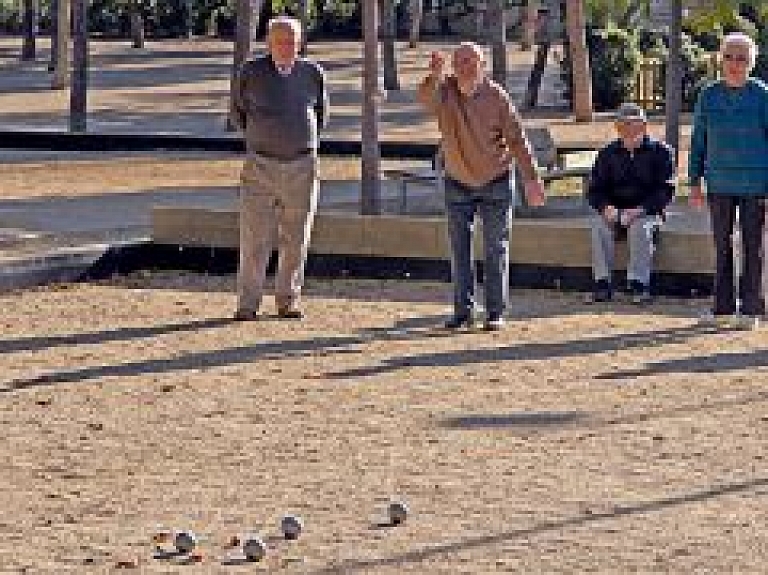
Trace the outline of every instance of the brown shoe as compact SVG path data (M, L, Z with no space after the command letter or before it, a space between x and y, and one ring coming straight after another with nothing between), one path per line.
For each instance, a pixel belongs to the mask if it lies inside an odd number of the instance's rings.
M258 319L259 315L258 311L242 310L237 310L234 315L234 321L253 321Z
M277 314L279 318L284 319L294 319L299 320L303 319L304 315L301 309L294 307L286 307L284 308L279 308Z

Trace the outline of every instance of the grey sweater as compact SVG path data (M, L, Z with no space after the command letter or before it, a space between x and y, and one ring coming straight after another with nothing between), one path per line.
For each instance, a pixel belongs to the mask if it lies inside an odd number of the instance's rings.
M317 149L318 141L318 126L326 126L328 114L328 97L324 72L318 64L302 58L297 59L290 74L284 77L279 73L271 57L267 55L248 60L238 72L233 98L233 114L239 128L244 131L248 154L259 154L282 159L293 159L302 154Z

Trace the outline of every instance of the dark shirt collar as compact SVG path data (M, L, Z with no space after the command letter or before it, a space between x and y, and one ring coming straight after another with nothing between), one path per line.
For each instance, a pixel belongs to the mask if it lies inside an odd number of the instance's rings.
M280 74L280 68L270 54L269 56L268 54L268 60L270 64L271 67L276 74ZM293 61L293 62L289 69L292 72L296 67L298 60L298 58Z
M646 134L642 139L639 145L635 151L640 150L646 150L652 148L652 140L650 136ZM623 150L628 152L629 150L624 146L623 142L619 137L615 141L615 145L617 149Z

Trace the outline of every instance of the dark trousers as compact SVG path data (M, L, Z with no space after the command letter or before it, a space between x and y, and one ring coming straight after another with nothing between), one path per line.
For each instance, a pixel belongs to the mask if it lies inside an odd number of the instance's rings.
M736 312L736 295L734 289L733 248L733 235L736 213L738 208L742 245L742 265L739 292L742 314L753 316L765 314L765 302L762 287L762 274L763 270L765 214L766 202L765 198L712 194L708 196L716 254L716 266L714 286L714 314L731 314Z

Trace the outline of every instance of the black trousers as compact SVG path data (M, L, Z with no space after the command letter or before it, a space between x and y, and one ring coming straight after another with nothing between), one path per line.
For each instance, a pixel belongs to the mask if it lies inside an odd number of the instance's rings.
M739 292L742 314L753 316L765 314L765 302L762 286L762 277L764 261L764 239L766 199L760 197L738 196L711 194L708 198L716 255L716 265L714 287L714 314L732 314L736 312L736 295L734 289L733 248L733 234L736 215L738 209L742 246L742 265Z

